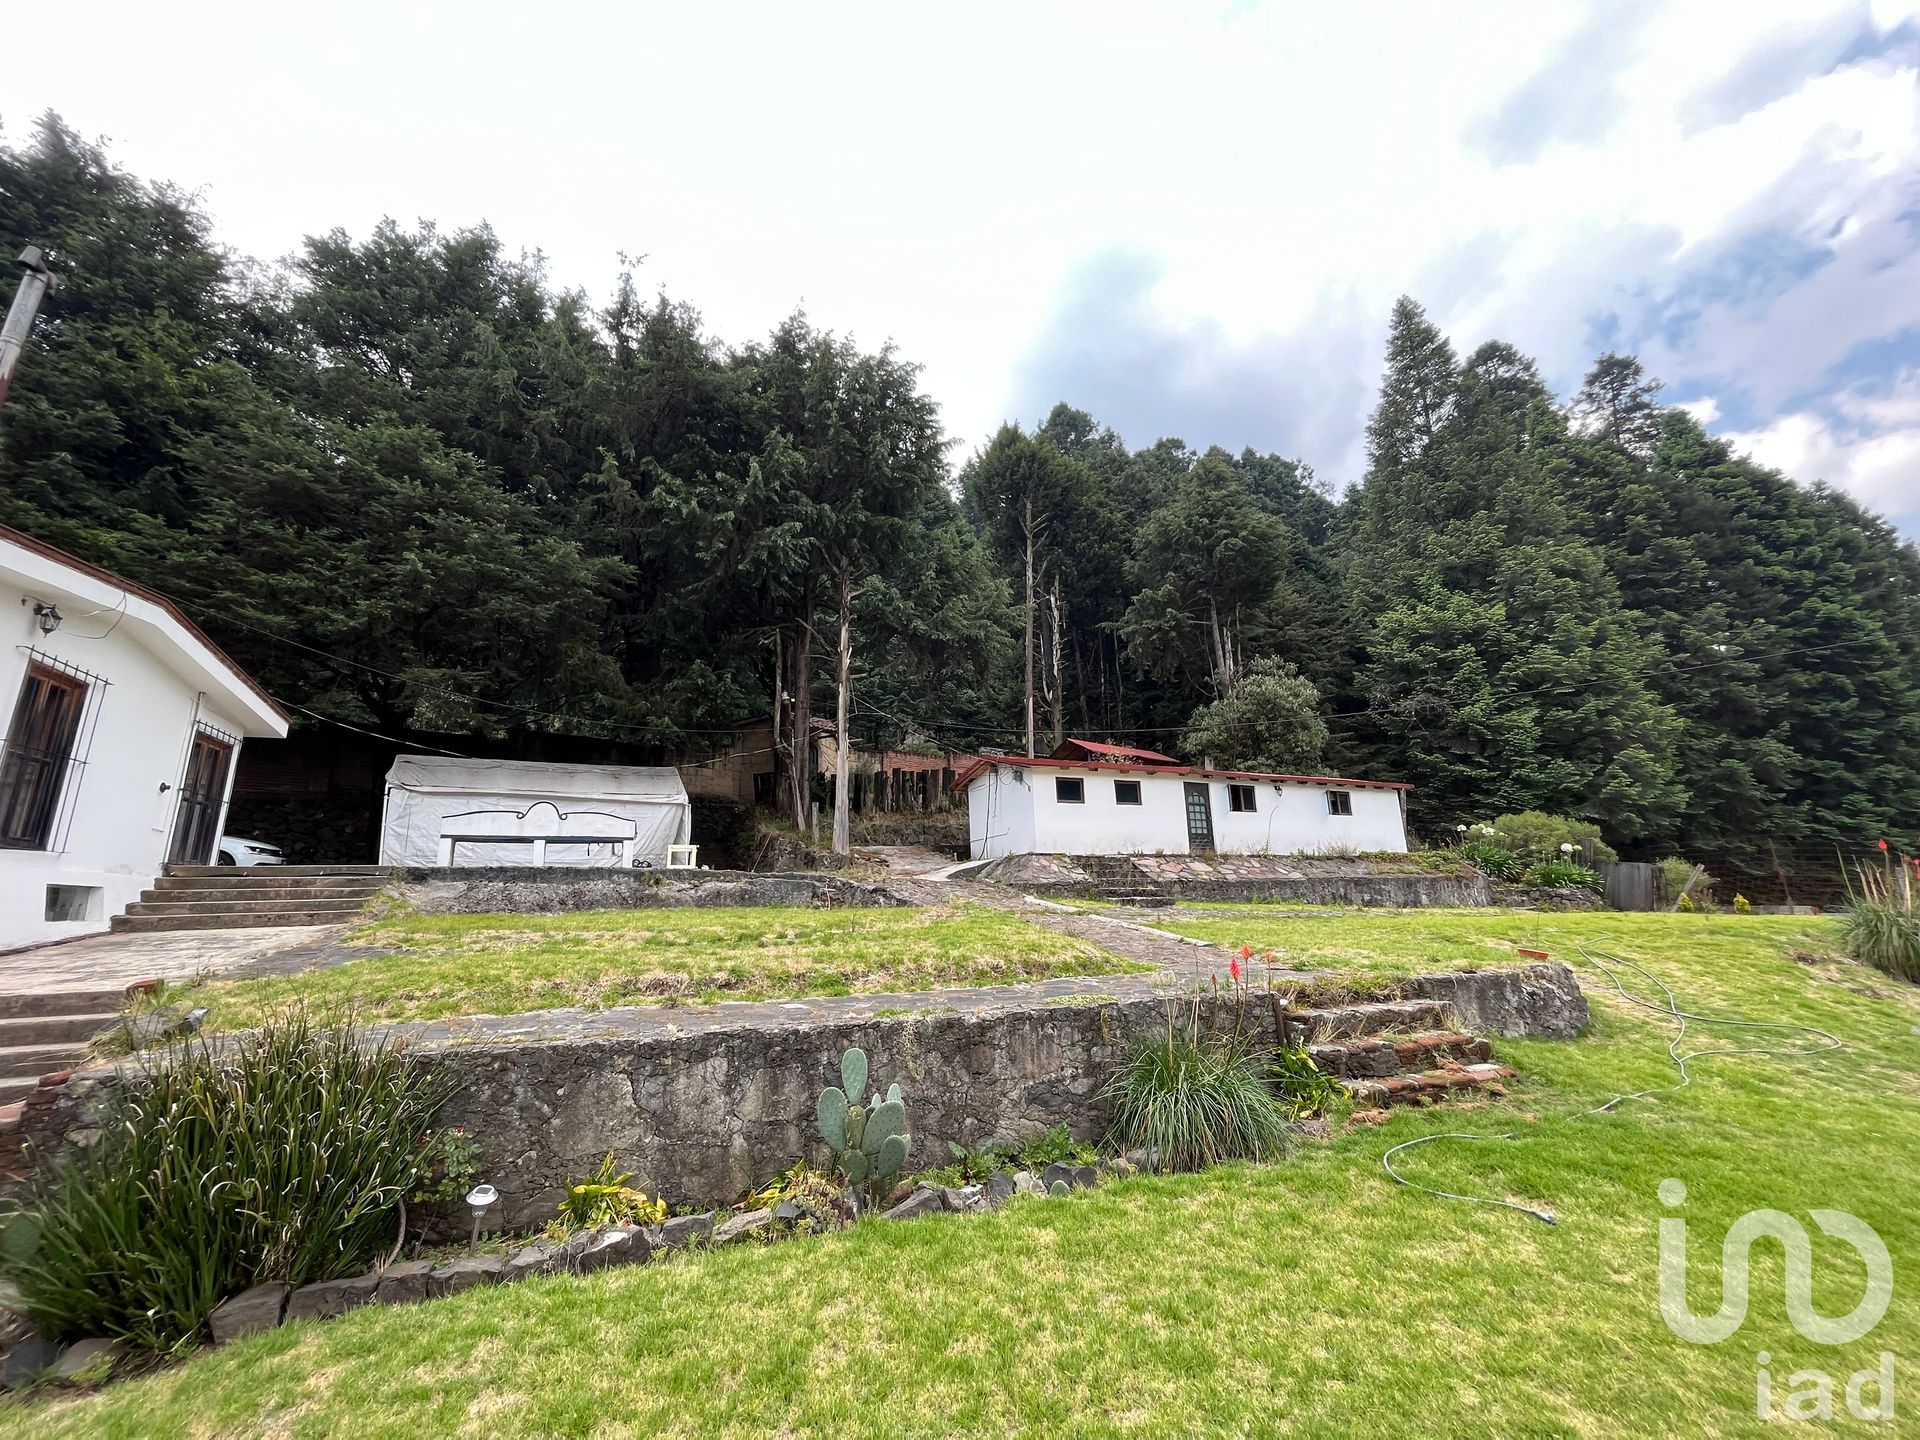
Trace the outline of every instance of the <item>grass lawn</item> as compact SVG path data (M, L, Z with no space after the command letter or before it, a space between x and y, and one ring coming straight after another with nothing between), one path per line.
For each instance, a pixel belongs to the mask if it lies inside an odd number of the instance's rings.
M555 1008L770 999L1018 983L1065 975L1115 974L1147 968L983 906L963 903L922 908L761 908L620 910L547 916L397 914L353 934L352 943L393 951L292 976L208 981L187 999L210 1007L209 1028L240 1029L289 1004L303 1001L315 1015L400 1020Z
M1823 954L1833 949L1836 922L1822 917L1790 916L1503 911L1438 909L1384 912L1311 910L1254 903L1205 906L1206 914L1163 910L1142 915L1145 924L1229 947L1250 945L1258 952L1272 951L1278 965L1383 978L1452 969L1484 969L1534 963L1516 953L1519 948L1545 949L1560 959L1572 959L1568 948L1579 943L1709 969L1717 963L1737 965L1754 958L1786 959L1798 951Z
M1486 915L1346 916L1274 925L1273 943L1338 948L1353 964L1385 973L1437 960L1501 959L1510 940L1599 943L1642 960L1695 1008L1818 1025L1844 1039L1844 1050L1808 1058L1741 1057L1700 1062L1692 1088L1583 1117L1617 1092L1672 1083L1665 1023L1597 994L1593 1030L1581 1042L1499 1042L1523 1076L1507 1102L1399 1113L1379 1128L1354 1127L1279 1164L1126 1181L1064 1200L1023 1201L992 1215L861 1226L837 1237L684 1257L650 1268L481 1291L411 1310L361 1310L337 1322L292 1326L87 1398L42 1400L0 1421L38 1436L533 1434L870 1436L1012 1434L1480 1436L1773 1435L1754 1415L1758 1352L1770 1353L1776 1406L1784 1404L1790 1372L1814 1366L1833 1374L1843 1424L1806 1431L1893 1435L1900 1426L1845 1421L1845 1379L1892 1352L1901 1419L1920 1407L1920 1208L1920 992L1846 964L1796 962L1793 949L1830 947L1827 922L1763 918ZM1876 1227L1898 1275L1892 1308L1862 1341L1828 1350L1798 1336L1784 1314L1780 1246L1756 1246L1747 1324L1720 1345L1689 1345L1668 1331L1657 1308L1658 1185L1670 1176L1686 1183L1694 1310L1718 1305L1720 1238L1744 1211L1845 1209ZM1398 1158L1424 1184L1553 1206L1559 1225L1396 1188L1379 1166L1390 1144L1444 1130L1517 1136L1512 1142L1434 1144ZM1816 1308L1837 1317L1859 1300L1865 1268L1843 1244L1814 1231Z

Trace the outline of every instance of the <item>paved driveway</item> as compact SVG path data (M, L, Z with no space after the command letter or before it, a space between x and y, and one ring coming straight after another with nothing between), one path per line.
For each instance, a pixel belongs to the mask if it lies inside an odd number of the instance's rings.
M147 979L183 980L208 971L223 971L331 936L338 926L308 926L193 930L99 935L0 956L0 994L103 990Z

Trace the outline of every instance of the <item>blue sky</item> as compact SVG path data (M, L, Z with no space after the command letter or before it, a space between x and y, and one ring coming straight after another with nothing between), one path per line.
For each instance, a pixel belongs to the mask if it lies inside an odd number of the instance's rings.
M1086 407L1138 445L1165 436L1298 454L1336 485L1356 479L1392 299L1412 293L1466 350L1488 337L1511 339L1569 391L1601 347L1633 348L1711 428L1803 481L1827 480L1920 533L1920 0L1663 5L1637 0L1590 5L906 4L329 4L323 16L211 0L181 8L81 0L61 14L89 43L41 46L0 95L0 125L17 138L37 111L53 106L140 172L198 189L230 244L267 259L334 225L362 234L381 216L491 223L510 247L543 250L553 279L605 295L623 253L642 259L640 280L700 306L717 335L745 340L803 303L815 321L920 361L961 458L1003 419L1036 420L1058 398Z

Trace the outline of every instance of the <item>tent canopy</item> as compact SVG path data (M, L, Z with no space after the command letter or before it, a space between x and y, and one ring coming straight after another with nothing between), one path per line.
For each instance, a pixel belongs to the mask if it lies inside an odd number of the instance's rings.
M678 772L671 768L592 765L400 755L388 772L379 863L406 866L508 866L541 864L607 868L664 863L669 845L688 842L691 808Z

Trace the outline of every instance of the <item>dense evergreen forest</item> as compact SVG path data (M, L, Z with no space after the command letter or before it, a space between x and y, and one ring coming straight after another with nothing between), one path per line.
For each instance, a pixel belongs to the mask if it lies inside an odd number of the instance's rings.
M1335 498L1302 460L1167 439L1138 450L1070 404L955 452L908 356L857 346L795 312L763 338L731 344L705 332L698 312L620 275L604 305L546 282L538 257L508 257L487 229L331 232L270 267L225 253L195 198L129 174L53 118L30 141L0 146L0 246L42 245L60 276L0 425L0 519L169 592L309 725L324 717L390 734L579 734L661 745L702 744L773 708L789 734L834 709L841 621L851 638L855 732L865 739L1024 748L1030 707L1038 744L1071 731L1240 764L1410 780L1415 827L1434 837L1471 818L1533 808L1589 818L1634 854L1920 839L1920 553L1842 494L1801 486L1736 455L1660 395L1634 358L1607 354L1564 404L1514 347L1492 342L1462 357L1410 299L1395 307L1364 482Z

